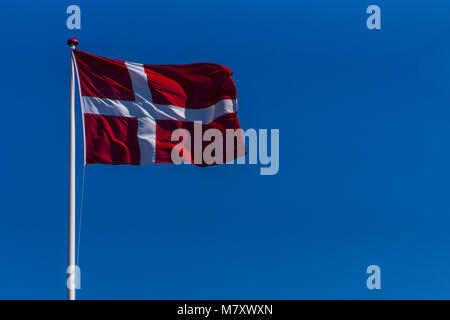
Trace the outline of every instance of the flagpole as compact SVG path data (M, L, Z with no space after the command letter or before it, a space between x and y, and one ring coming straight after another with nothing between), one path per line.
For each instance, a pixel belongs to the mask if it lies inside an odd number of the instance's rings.
M72 38L67 41L67 43L71 50L71 71L70 116L70 126L69 171L69 196L68 219L68 267L67 271L68 275L67 286L67 300L75 300L75 287L77 274L75 262L75 149L75 80L73 54L72 50L77 46L79 42L76 39Z

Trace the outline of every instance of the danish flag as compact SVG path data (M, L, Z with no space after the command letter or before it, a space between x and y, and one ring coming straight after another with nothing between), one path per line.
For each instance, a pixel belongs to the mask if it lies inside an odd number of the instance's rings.
M73 49L73 55L77 72L84 125L85 151L85 163L146 165L153 163L172 163L171 152L178 142L171 141L172 132L180 127L194 134L195 123L200 123L203 131L211 128L218 129L224 136L227 129L241 129L237 117L237 99L235 86L231 77L232 73L228 68L218 64L208 63L199 63L180 65L149 65L104 58ZM233 159L242 155L235 144ZM201 148L205 148L205 142L194 138L193 143L201 143ZM231 160L228 156L223 162ZM232 138L239 140L238 135ZM203 162L195 163L204 166Z

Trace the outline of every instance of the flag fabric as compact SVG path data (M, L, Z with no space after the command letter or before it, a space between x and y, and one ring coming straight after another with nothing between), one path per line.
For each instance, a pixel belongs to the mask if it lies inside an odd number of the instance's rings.
M231 77L232 73L228 68L218 64L208 63L199 63L180 65L149 65L110 59L97 56L73 49L75 65L77 71L84 125L85 163L146 165L153 163L172 163L171 153L179 141L172 141L172 133L179 128L185 129L193 135L195 124L201 124L202 132L211 128L218 129L224 136L227 129L241 129L237 117L237 101L236 88ZM243 142L242 135L236 135L232 157L225 155L225 150L221 150L224 163L244 154L238 145ZM202 151L208 142L192 138L193 148L199 147ZM182 151L189 161L194 162L187 149ZM197 165L205 165L202 159Z

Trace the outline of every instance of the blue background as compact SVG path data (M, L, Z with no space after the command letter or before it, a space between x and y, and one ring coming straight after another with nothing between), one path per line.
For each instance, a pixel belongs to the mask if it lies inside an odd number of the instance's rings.
M196 62L217 62L233 70L239 98L239 118L243 128L280 128L280 170L277 176L259 176L259 165L199 167L161 164L143 167L91 165L87 167L80 253L82 288L77 293L79 299L309 299L450 298L450 214L450 110L450 3L446 1L248 1L106 1L47 2L3 2L1 9L2 49L0 55L2 74L0 78L2 117L1 182L0 265L0 299L64 299L66 294L69 91L70 74L68 37L80 39L79 49L99 56L151 64L178 64ZM77 96L77 208L80 200L82 163L82 133ZM66 7L72 3L82 7L82 30L66 29ZM366 29L366 9L371 3L381 6L382 30ZM381 291L366 289L366 268L373 263L381 267Z

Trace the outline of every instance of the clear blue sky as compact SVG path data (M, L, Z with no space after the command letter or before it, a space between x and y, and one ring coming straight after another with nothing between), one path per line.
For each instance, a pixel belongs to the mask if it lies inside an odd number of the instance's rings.
M80 259L82 289L77 292L80 299L309 299L450 298L450 77L450 3L446 1L241 1L156 1L38 1L2 3L0 23L2 38L0 87L2 94L2 163L0 242L0 299L65 299L67 249L68 124L70 65L66 39L75 36L81 41L78 49L101 56L151 64L178 64L196 62L216 62L227 66L233 71L239 100L239 119L243 128L280 128L280 170L277 176L260 176L258 165L203 167L159 164L145 167L92 165L87 167ZM69 31L66 27L66 6L77 3L82 9L82 31ZM365 10L372 3L382 7L382 31L368 31ZM366 267L372 264L381 266L381 290L376 292L366 289ZM78 192L81 186L82 134L80 120L77 127Z

